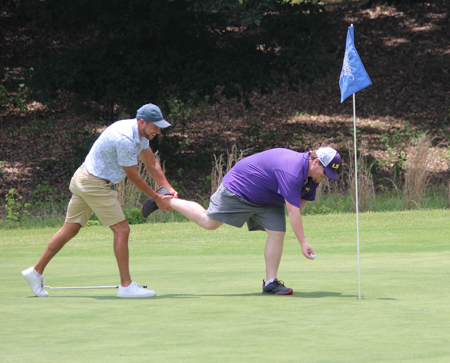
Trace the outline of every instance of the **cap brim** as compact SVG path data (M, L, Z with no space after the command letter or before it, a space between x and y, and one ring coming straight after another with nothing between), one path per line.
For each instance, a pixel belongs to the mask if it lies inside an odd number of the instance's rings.
M151 121L153 124L161 128L165 128L171 126L171 124L164 120L162 120L155 122Z
M335 170L331 170L327 168L324 168L324 172L325 174L328 178L329 179L337 181L338 180L337 173Z

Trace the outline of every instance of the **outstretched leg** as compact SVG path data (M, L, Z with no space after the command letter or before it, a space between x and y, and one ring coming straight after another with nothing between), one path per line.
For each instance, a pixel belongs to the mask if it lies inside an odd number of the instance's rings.
M65 222L62 228L58 232L54 234L50 240L46 249L38 262L34 268L39 274L43 274L44 269L50 261L63 247L68 241L75 237L81 228L81 226L79 223L75 223Z
M171 208L179 212L192 221L201 227L208 230L214 230L221 226L223 223L215 220L211 218L206 214L206 210L199 204L195 202L176 198L172 198L174 199L170 199L170 204Z
M49 295L45 289L45 283L42 274L47 265L56 254L62 249L65 244L77 234L81 227L81 225L77 223L73 223L65 222L62 228L52 236L44 252L36 265L21 272L35 295L39 297L45 297Z

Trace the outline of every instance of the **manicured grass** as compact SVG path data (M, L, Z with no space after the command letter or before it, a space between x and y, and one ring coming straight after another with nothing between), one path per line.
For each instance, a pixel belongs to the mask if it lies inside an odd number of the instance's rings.
M215 231L204 231L190 223L171 223L133 226L130 244L132 277L159 293L155 298L136 300L116 298L116 290L51 290L49 298L34 298L20 272L36 262L55 229L0 231L0 271L2 278L0 348L0 362L353 362L450 362L449 329L450 271L450 212L446 210L360 214L360 227L362 300L358 299L358 288L355 215L347 214L304 216L306 233L317 254L315 262L304 258L292 232L288 230L279 278L295 291L293 296L262 296L260 292L264 271L263 255L265 234L224 226ZM118 284L118 273L112 249L112 233L104 227L91 227L80 232L49 265L45 273L46 283L51 286L113 285Z

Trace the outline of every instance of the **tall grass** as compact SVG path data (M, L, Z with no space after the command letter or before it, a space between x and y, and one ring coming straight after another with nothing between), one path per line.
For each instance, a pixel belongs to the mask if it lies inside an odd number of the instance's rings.
M351 148L350 149L348 166L349 165L348 175L349 191L352 198L352 212L356 211L356 192L358 188L358 207L359 211L364 212L372 210L372 207L375 200L375 191L373 179L370 169L371 167L366 165L366 160L361 152L357 159L357 170L353 162L354 158L354 154ZM356 189L356 174L358 178L358 185Z
M450 205L450 185L429 185L431 174L429 165L430 161L430 138L426 133L408 148L403 185L398 185L393 182L394 189L390 191L386 190L375 194L374 180L370 170L372 165L367 165L364 156L360 154L357 161L358 167L358 204L360 212L373 211L400 211L414 209L448 209ZM331 213L354 212L356 205L356 196L354 158L354 154L350 151L347 170L342 170L337 182L327 180L321 183L316 193L316 200L308 205L303 214L322 214Z
M222 182L224 176L237 162L243 158L244 151L240 150L238 152L237 146L233 144L231 151L227 151L227 157L225 161L223 153L218 157L214 154L214 159L213 166L211 174L211 194L213 194L218 188Z
M425 134L417 140L415 144L409 147L407 160L403 193L406 207L409 208L419 207L423 200L424 193L430 180L430 173L428 169L428 165L430 160L430 138L428 134Z

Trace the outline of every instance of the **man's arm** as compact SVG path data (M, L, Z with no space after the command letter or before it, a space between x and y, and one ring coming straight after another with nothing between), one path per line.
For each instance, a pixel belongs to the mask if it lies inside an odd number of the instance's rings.
M312 248L306 240L304 233L301 212L305 208L307 201L302 199L301 201L300 208L295 207L286 200L286 204L289 215L290 221L291 226L300 244L303 255L307 258L313 260L310 254L315 254Z
M308 202L307 200L301 199L300 209L300 213L302 213Z
M139 174L137 169L137 165L128 167L122 167L127 175L129 181L135 185L138 190L146 194L150 197L154 199L159 209L164 210L171 211L170 205L168 200L174 196L166 196L158 195Z
M164 173L159 163L155 157L150 147L149 148L142 150L139 156L143 162L146 168L150 175L159 185L164 186L172 193L173 197L178 197L178 193L174 189L169 183L166 178Z

